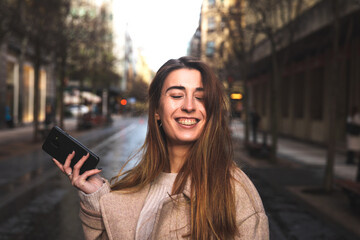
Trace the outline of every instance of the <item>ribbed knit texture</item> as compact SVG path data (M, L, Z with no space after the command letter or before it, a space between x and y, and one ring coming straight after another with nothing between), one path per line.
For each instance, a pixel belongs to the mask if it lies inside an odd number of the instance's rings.
M159 177L152 183L148 194L138 220L136 231L136 235L135 240L142 240L149 239L153 230L155 222L156 215L163 200L170 195L177 173L161 173Z
M110 185L108 181L104 179L103 178L104 182L103 186L99 188L96 192L89 194L87 194L81 191L79 191L79 194L80 200L84 205L87 209L95 211L100 212L100 203L99 203L101 196L103 196L105 194L110 192Z

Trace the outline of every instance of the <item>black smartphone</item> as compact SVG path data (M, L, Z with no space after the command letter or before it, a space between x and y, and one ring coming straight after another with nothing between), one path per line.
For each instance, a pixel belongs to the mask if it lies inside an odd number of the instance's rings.
M49 134L42 145L42 149L51 156L57 160L61 163L64 164L67 157L73 151L75 151L75 155L71 162L71 168L85 155L89 152L89 157L82 166L80 170L80 174L81 174L88 170L95 169L99 161L99 157L95 154L73 137L57 126L56 126L51 129Z

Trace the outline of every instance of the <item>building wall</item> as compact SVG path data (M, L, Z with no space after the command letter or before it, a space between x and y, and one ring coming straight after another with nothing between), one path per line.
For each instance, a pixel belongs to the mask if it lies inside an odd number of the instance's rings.
M345 123L347 114L352 106L359 106L360 102L360 37L355 35L347 49L342 47L340 51L340 57L337 63L340 72L338 80L338 91L337 96L331 95L329 81L333 74L332 55L332 49L328 48L324 53L309 56L302 60L295 63L290 63L285 66L281 83L278 122L279 133L284 135L322 144L326 144L328 136L331 98L337 97L337 129L333 130L337 132L338 139L338 143L344 144L345 140ZM265 130L269 130L270 116L268 111L269 107L269 82L271 75L269 71L267 74L250 79L250 93L252 105L262 116L262 123L261 127Z
M229 33L225 26L225 24L219 11L228 12L230 7L235 2L232 0L205 0L202 5L201 12L201 17L200 26L201 32L200 43L201 49L200 58L209 64L215 71L221 80L225 81L226 75L222 72L225 68L225 64L230 57L232 51L229 48L228 39Z
M4 106L9 107L11 116L16 127L17 126L32 123L34 119L34 70L32 62L28 60L23 64L20 63L20 55L8 49L8 44L5 43L1 65L5 66L1 75L0 76L0 85L4 85ZM46 105L51 105L55 108L56 96L56 81L54 69L54 63L50 63L50 64L41 68L40 73L40 81L39 85L40 91L39 121L41 122L45 120L45 113ZM3 115L6 109L1 109Z

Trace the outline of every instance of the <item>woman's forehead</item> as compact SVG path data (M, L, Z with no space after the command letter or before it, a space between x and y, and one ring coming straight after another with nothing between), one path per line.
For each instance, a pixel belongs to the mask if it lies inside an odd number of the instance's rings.
M201 74L198 70L194 69L177 69L179 70L172 71L166 78L163 86L163 90L165 90L173 86L177 86L185 88L198 88L203 87L201 76Z

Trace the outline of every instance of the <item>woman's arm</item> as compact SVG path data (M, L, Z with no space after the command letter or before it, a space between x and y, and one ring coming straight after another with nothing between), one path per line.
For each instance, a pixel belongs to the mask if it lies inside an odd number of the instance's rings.
M83 229L85 237L85 239L108 239L102 217L99 203L102 196L110 192L110 186L108 181L104 180L103 186L95 192L90 194L86 194L80 191L79 190L80 204L80 211L79 216L82 222Z
M269 229L268 218L265 212L262 201L257 190L251 181L246 175L246 174L239 169L234 173L235 181L236 214L236 219L238 226L238 230L239 234L235 239L248 240L269 240Z
M74 165L73 169L70 167L71 161L76 153L74 151L68 155L63 165L55 159L52 160L62 172L67 175L72 185L79 190L80 204L80 213L79 215L82 223L85 239L108 239L103 222L100 209L100 198L106 193L110 192L110 187L108 182L98 174L102 171L99 169L94 169L87 171L80 175L80 170L82 166L88 158L89 154L84 156Z
M249 217L239 224L238 228L240 236L239 236L235 239L248 240L268 240L269 238L269 230L268 219L264 211L260 212L257 212L249 216Z
M95 169L89 170L80 175L80 170L83 165L88 158L89 154L85 155L75 164L73 170L70 166L72 160L75 155L75 151L69 154L65 161L64 165L55 159L52 159L57 166L63 173L67 175L70 181L73 186L87 194L92 193L98 190L103 184L102 178L98 175L101 171L101 169Z

